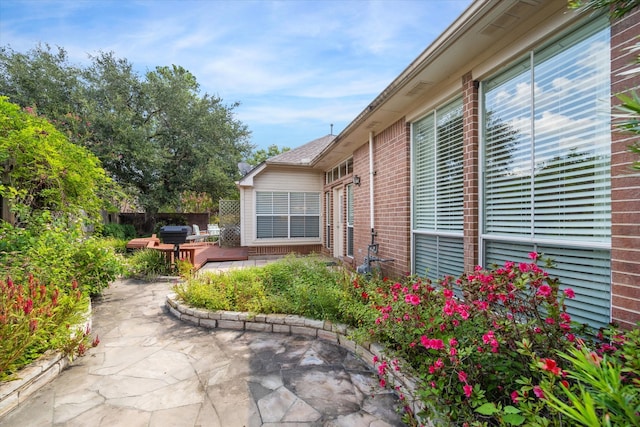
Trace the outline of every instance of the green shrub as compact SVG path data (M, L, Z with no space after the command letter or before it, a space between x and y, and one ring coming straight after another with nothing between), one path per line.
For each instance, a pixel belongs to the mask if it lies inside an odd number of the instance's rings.
M234 270L223 273L203 274L174 287L178 296L190 305L214 310L218 309L270 313L278 313L295 314L311 318L338 321L343 319L342 313L343 302L347 295L345 291L345 271L341 268L329 268L324 260L318 257L300 257L290 256L262 267Z
M349 282L348 277L342 268L329 268L325 260L317 256L298 257L291 255L279 261L269 264L262 268L261 273L266 291L280 312L301 315L313 318L342 321L342 302L345 297L345 283Z
M81 223L53 217L47 212L40 215L32 216L24 228L16 227L4 222L0 226L0 273L4 276L12 276L16 280L26 280L29 275L34 275L43 283L56 283L69 284L76 279L81 291L91 296L100 294L123 270L123 259L115 253L110 243L101 239L84 236Z
M529 263L506 262L503 266L486 269L479 267L457 279L446 277L436 283L414 276L402 281L366 280L361 278L353 282L352 301L361 308L352 311L352 316L362 315L363 322L357 339L384 344L386 357L374 358L383 388L393 385L395 375L409 375L416 379L416 393L413 397L425 411L414 415L407 404L407 417L412 423L428 417L438 425L501 426L515 425L542 426L576 425L560 410L562 401L570 409L570 403L590 398L599 417L611 410L609 419L613 421L613 411L637 414L640 409L637 394L619 380L621 369L606 370L597 381L594 372L584 373L584 365L578 359L586 345L578 336L589 337L588 330L572 322L564 301L575 296L574 291L560 285L558 280L551 277L538 265L539 255L532 251ZM619 359L637 368L638 349ZM640 385L637 372L628 374L628 384ZM630 400L637 399L630 411L622 410L627 395ZM589 381L593 383L592 394L583 393ZM371 322L366 306L377 313ZM604 389L614 392L603 396L594 391ZM566 386L573 396L557 388ZM611 401L612 393L620 398L618 402ZM551 389L558 397L557 401L552 400ZM561 378L563 372L569 373L566 378Z
M146 248L134 252L127 260L127 265L128 265L126 274L131 277L141 278L147 280L153 280L159 276L171 274L171 267L163 252Z
M100 240L103 242L104 246L109 248L115 253L123 256L127 254L127 246L128 240L124 240L112 237L105 237Z
M77 247L71 258L74 270L76 271L75 277L84 292L91 296L99 295L111 282L124 273L124 261L122 257L117 255L110 244L102 239L96 238L88 238L80 242Z
M255 313L271 312L257 268L252 268L219 273L211 272L203 274L175 287L177 294L190 305L215 310L224 310L245 311Z
M136 231L134 226L130 224L126 224L108 223L103 226L100 234L104 237L112 237L123 240L130 240L136 237Z

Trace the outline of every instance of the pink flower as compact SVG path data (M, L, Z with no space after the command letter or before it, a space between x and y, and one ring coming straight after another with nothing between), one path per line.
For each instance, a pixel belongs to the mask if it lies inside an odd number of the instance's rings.
M552 318L551 317L547 317L545 320L545 324L546 323L550 325L551 325L555 324L555 320Z
M596 353L592 351L592 352L589 353L588 358L589 362L596 366L600 366L600 362L602 361L602 358Z
M548 285L543 285L538 288L537 294L542 296L544 297L548 297L550 296L552 292L552 288Z
M531 260L536 261L538 259L539 255L537 252L530 252L528 255L528 256Z
M423 335L421 338L421 342L424 347L428 349L440 350L444 348L444 344L442 340L438 339L430 339Z
M457 342L456 338L451 338L449 341L449 345L452 347L454 347L458 345L458 340Z
M545 396L543 391L540 386L534 386L533 391L537 398L538 397L540 399L544 399Z
M405 297L405 302L409 303L413 305L419 305L420 303L420 299L418 295L412 294L407 294Z
M441 358L438 358L434 364L434 366L438 369L442 369L440 368L444 367L444 363Z
M519 395L518 391L513 391L511 394L511 398L513 402L514 403L518 403Z
M567 298L572 299L576 296L575 295L574 291L570 288L567 288L563 291Z
M484 343L485 344L489 344L494 337L494 332L491 330L484 334L482 338Z
M466 384L463 388L465 394L467 398L471 396L473 389L474 388L470 385Z
M373 363L376 364L377 364L377 363L379 360L378 356L374 355L373 358Z
M383 362L382 362L378 368L378 371L379 375L384 375L388 366L387 362L385 361Z
M380 379L379 383L382 388L385 388L386 387L386 383L385 379Z
M444 294L445 298L452 298L454 294L452 290L448 289L444 289L443 292L443 296Z
M464 371L460 371L459 373L458 371L458 377L460 382L467 383L467 375Z

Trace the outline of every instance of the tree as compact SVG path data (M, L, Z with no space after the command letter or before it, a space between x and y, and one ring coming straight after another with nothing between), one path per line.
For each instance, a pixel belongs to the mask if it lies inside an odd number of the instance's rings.
M267 150L261 149L254 151L250 156L246 158L245 162L253 166L255 166L267 160L268 159L285 152L290 151L290 148L286 147L279 148L277 145L274 144L269 146Z
M640 0L568 0L569 7L573 9L583 8L586 10L595 11L603 9L609 9L611 18L620 18L624 16L640 5Z
M36 211L49 211L77 216L86 214L89 219L98 220L102 209L107 207L106 202L111 191L116 189L112 180L108 178L97 157L84 148L69 142L66 137L45 119L36 115L32 110L21 111L18 106L7 101L7 97L0 97L0 196L8 200L15 209L22 208L18 213L18 220L24 219L29 213Z
M9 101L23 107L30 107L37 109L38 113L47 117L55 126L75 143L81 143L79 135L86 133L84 122L78 115L82 101L82 93L81 70L68 62L66 51L60 47L55 51L48 45L39 45L25 54L16 52L7 47L0 48L0 93L9 97Z
M613 116L618 119L617 123L618 129L640 135L640 95L635 91L631 91L627 94L618 94L618 98L622 103L615 108L619 113ZM569 7L574 9L581 8L594 11L605 9L609 9L609 14L612 19L620 19L640 6L640 0L568 0ZM637 42L631 49L632 52L637 53L635 62L638 66L628 72L631 73L640 73L640 42ZM631 152L640 155L640 142L635 142L628 147ZM633 163L632 167L637 170L640 170L640 159Z
M161 207L176 203L183 191L191 190L208 193L213 201L236 193L235 182L239 175L236 165L252 148L248 140L249 132L245 125L233 118L233 110L238 104L229 106L223 105L221 99L206 94L202 97L198 96L199 87L194 76L183 68L175 65L171 67L157 67L155 71L147 73L144 91L148 97L153 108L149 112L153 143L160 156L160 163L153 172L155 176L142 195L145 205L153 211Z
M163 208L174 209L180 205L180 194L185 191L206 192L213 201L238 194L234 181L240 176L236 166L253 148L249 141L250 133L245 125L234 118L234 110L239 104L224 105L220 98L200 94L196 77L180 66L158 67L141 77L126 59L117 59L113 53L101 53L91 59L91 66L80 68L70 65L62 48L55 54L48 45L22 54L3 47L0 53L0 90L22 107L37 107L38 113L45 116L74 143L86 147L98 157L111 177L148 212L153 213Z

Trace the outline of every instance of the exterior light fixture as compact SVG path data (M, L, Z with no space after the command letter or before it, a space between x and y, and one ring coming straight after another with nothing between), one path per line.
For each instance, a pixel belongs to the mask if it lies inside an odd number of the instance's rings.
M358 185L356 186L360 186L361 182L361 180L359 176L358 175L354 175L353 178L353 184Z

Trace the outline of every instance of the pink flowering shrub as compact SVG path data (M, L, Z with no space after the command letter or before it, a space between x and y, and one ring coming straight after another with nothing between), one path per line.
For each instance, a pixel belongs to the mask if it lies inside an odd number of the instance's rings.
M366 340L383 344L390 360L375 360L384 385L392 384L389 374L406 372L418 380L416 397L426 409L426 418L440 417L439 424L448 422L458 425L520 425L526 420L517 405L523 384L517 382L522 377L531 379L531 384L538 384L546 373L530 363L532 353L543 359L551 372L561 369L563 361L555 359L556 350L565 351L574 346L576 332L573 328L564 303L565 299L575 297L571 289L560 290L559 283L538 266L538 254L530 253L531 262L518 264L510 262L491 270L479 267L457 279L446 277L436 284L421 278L409 277L404 282L376 281L354 283L354 294L367 295L363 301L377 313L373 321L360 329L368 331ZM527 352L522 351L522 342L527 344ZM532 388L528 396L538 393Z

